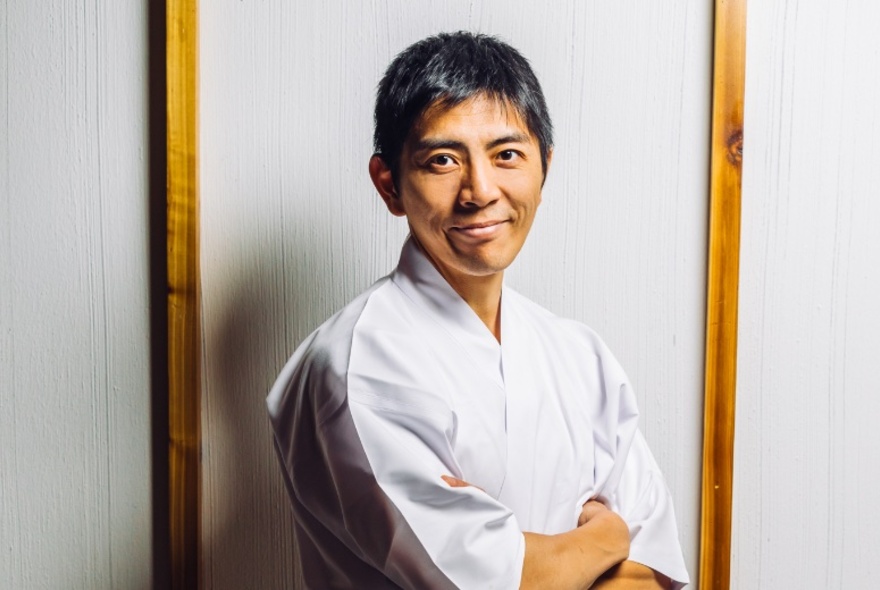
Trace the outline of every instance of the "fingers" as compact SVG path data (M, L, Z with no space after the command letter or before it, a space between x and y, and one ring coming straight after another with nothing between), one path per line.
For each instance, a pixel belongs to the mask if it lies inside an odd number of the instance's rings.
M464 487L472 487L484 491L483 489L479 487L464 480L447 475L441 475L441 478L451 487L459 488Z
M601 513L609 511L608 507L598 500L593 499L586 502L583 506L578 519L578 526L582 526Z
M467 482L451 476L445 475L441 475L441 478L451 487L467 487L472 485Z

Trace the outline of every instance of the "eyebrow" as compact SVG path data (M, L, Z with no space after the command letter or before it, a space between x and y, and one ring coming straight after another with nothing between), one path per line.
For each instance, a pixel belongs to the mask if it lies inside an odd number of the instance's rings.
M485 146L490 149L504 144L513 143L530 143L530 138L528 135L521 133L515 133L495 139Z
M456 140L440 138L424 138L417 140L413 146L413 152L427 151L437 149L451 149L464 151L466 147L464 143ZM531 138L527 135L522 133L514 133L494 139L485 145L486 149L491 149L509 143L529 143Z

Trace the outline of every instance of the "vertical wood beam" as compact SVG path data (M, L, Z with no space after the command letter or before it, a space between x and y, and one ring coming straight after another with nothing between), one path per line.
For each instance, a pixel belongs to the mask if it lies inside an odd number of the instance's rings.
M715 15L709 240L707 302L705 390L701 525L700 590L727 590L730 585L730 565L733 477L739 264L741 181L743 146L743 118L745 61L746 0L715 0Z
M167 45L167 205L169 420L169 491L171 574L173 590L197 588L199 567L200 431L201 330L200 321L198 130L198 57L197 0L167 0L166 11Z

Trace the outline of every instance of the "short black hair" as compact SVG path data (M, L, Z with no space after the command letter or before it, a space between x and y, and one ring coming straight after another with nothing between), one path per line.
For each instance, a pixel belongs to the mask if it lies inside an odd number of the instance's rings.
M460 31L453 33L442 33L417 42L398 54L389 66L378 86L374 116L374 150L390 169L396 182L401 152L413 127L428 108L435 105L448 109L480 94L513 106L539 144L544 174L552 147L552 124L541 87L527 59L508 44L493 36Z

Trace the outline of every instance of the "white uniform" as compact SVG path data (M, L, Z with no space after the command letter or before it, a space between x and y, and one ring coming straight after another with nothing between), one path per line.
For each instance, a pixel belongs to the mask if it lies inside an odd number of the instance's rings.
M688 581L668 488L638 428L636 401L625 373L596 334L580 323L559 318L504 285L501 306L501 345L412 242L406 242L398 268L327 321L302 343L280 374L267 400L279 455L294 508L304 577L309 588L518 588L524 556L524 531L553 534L575 529L582 504L597 496L604 498L629 526L631 537L630 557L678 581L679 587ZM451 488L440 477L448 473L482 488Z

